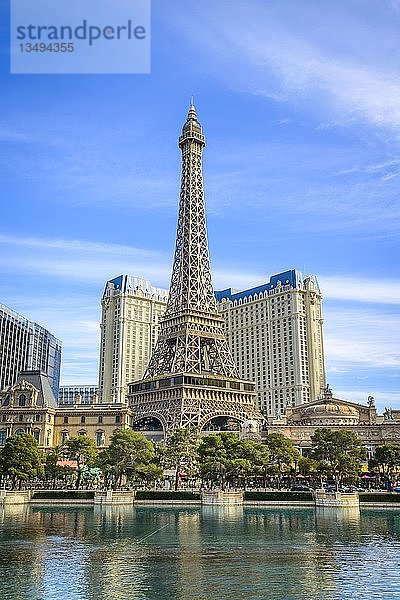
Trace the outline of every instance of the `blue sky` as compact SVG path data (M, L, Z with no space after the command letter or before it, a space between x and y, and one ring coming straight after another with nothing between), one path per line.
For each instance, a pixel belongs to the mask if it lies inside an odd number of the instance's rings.
M265 282L272 274L292 268L317 275L324 295L324 324L328 380L338 398L363 401L372 393L379 407L400 407L399 377L400 299L399 264L400 98L400 0L296 0L231 2L220 0L152 0L152 66L150 75L9 75L8 12L2 11L0 154L3 197L0 226L0 301L47 327L64 341L62 380L65 384L96 382L101 294L106 280L124 272L144 277L159 287L168 287L175 233L181 157L176 143L192 93L207 140L204 167L210 250L215 287L245 288Z

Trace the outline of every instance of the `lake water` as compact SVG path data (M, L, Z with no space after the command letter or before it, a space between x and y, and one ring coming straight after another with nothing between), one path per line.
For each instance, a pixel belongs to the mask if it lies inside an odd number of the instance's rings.
M9 507L0 513L0 600L124 599L186 600L219 599L307 600L344 599L400 599L400 510L331 511L308 509L183 507L179 508L150 508L138 506L109 508Z

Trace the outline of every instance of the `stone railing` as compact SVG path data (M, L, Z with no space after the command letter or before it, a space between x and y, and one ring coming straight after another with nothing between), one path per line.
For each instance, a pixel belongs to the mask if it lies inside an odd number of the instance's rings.
M31 494L32 494L30 490L24 491L20 491L0 490L0 505L7 506L5 505L25 504L29 502L31 498Z
M126 505L134 503L135 495L135 491L115 490L108 490L104 491L96 491L94 498L94 505L119 505L124 504Z
M242 505L243 501L244 491L225 491L217 489L218 490L204 490L201 494L201 501L203 505Z
M317 507L338 508L345 507L343 508L359 507L359 497L358 493L331 492L327 492L324 490L316 490L314 496L315 500L315 504Z

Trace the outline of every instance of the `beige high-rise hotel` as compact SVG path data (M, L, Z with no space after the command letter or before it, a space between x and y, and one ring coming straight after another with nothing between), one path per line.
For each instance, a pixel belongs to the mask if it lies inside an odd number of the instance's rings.
M99 373L99 396L100 402L113 403L125 402L128 389L128 383L141 378L147 366L158 335L159 320L165 311L168 292L160 288L153 287L149 281L127 275L122 275L111 280L107 281L101 303L102 308Z
M286 406L293 406L316 400L326 387L323 337L322 298L316 277L312 276L304 277L298 270L290 270L271 277L269 283L254 288L239 292L230 289L214 292L219 302L219 309L225 320L225 333L235 362L242 377L255 381L258 394L259 407L265 416L278 417L283 414Z

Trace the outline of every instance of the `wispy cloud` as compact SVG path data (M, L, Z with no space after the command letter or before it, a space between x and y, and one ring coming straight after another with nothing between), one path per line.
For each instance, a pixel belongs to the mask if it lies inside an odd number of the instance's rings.
M196 18L192 19L192 13L182 10L178 20L175 12L166 16L188 41L201 39L198 49L204 59L212 61L214 73L218 68L218 75L237 87L252 93L297 102L302 98L307 101L318 96L320 110L343 122L359 119L371 124L398 129L400 125L400 77L392 56L398 56L398 37L389 14L384 19L378 3L369 3L369 11L359 8L359 15L354 10L354 6L341 2L341 8L313 2L302 6L301 13L293 8L293 4L284 1L277 6L254 0L243 4L221 3L196 5ZM375 57L383 58L382 46L387 51L386 60L378 62Z
M2 250L0 257L0 270L7 271L18 269L19 273L34 272L52 276L79 280L83 279L102 283L110 276L126 273L153 279L153 284L168 286L172 255L162 252L120 244L79 240L57 239L33 237L21 237L0 233L0 246ZM332 275L326 274L317 276L324 298L367 303L400 305L400 282L396 279L372 278L343 275ZM244 289L258 285L266 281L265 275L247 270L234 269L216 264L213 275L216 288L229 287Z
M246 221L253 215L267 224L285 219L285 230L306 232L315 235L323 232L355 235L359 238L398 234L400 221L400 209L398 201L398 187L396 178L399 167L391 149L374 150L375 156L371 156L371 150L360 146L333 144L325 146L320 139L317 145L303 132L301 139L294 144L275 140L257 141L231 140L226 150L226 140L216 140L208 151L210 155L207 159L212 166L210 171L207 167L206 196L210 214L219 216L233 214Z
M153 258L160 257L160 254L151 250L136 248L132 246L82 240L55 239L28 237L19 237L14 235L0 234L0 244L15 246L22 248L27 247L42 249L55 249L70 252L82 252L99 255L104 253L108 254L125 255L153 257Z
M358 369L372 368L377 369L393 369L398 372L400 365L400 347L398 342L400 334L400 316L399 312L391 313L380 311L376 308L368 310L359 306L351 308L345 306L336 308L326 307L324 312L325 344L328 368L334 373L339 373L345 371L353 373L355 381L361 373Z
M170 257L153 251L115 244L97 243L79 240L44 239L36 238L19 238L15 236L0 235L0 244L3 248L0 258L0 268L3 272L38 273L62 279L90 282L102 282L121 273L130 273L144 277L151 278L155 281L167 281L170 273Z
M320 275L318 279L325 298L345 300L365 303L372 303L393 304L400 305L400 282L396 279L368 278L364 278L345 276L338 276Z

